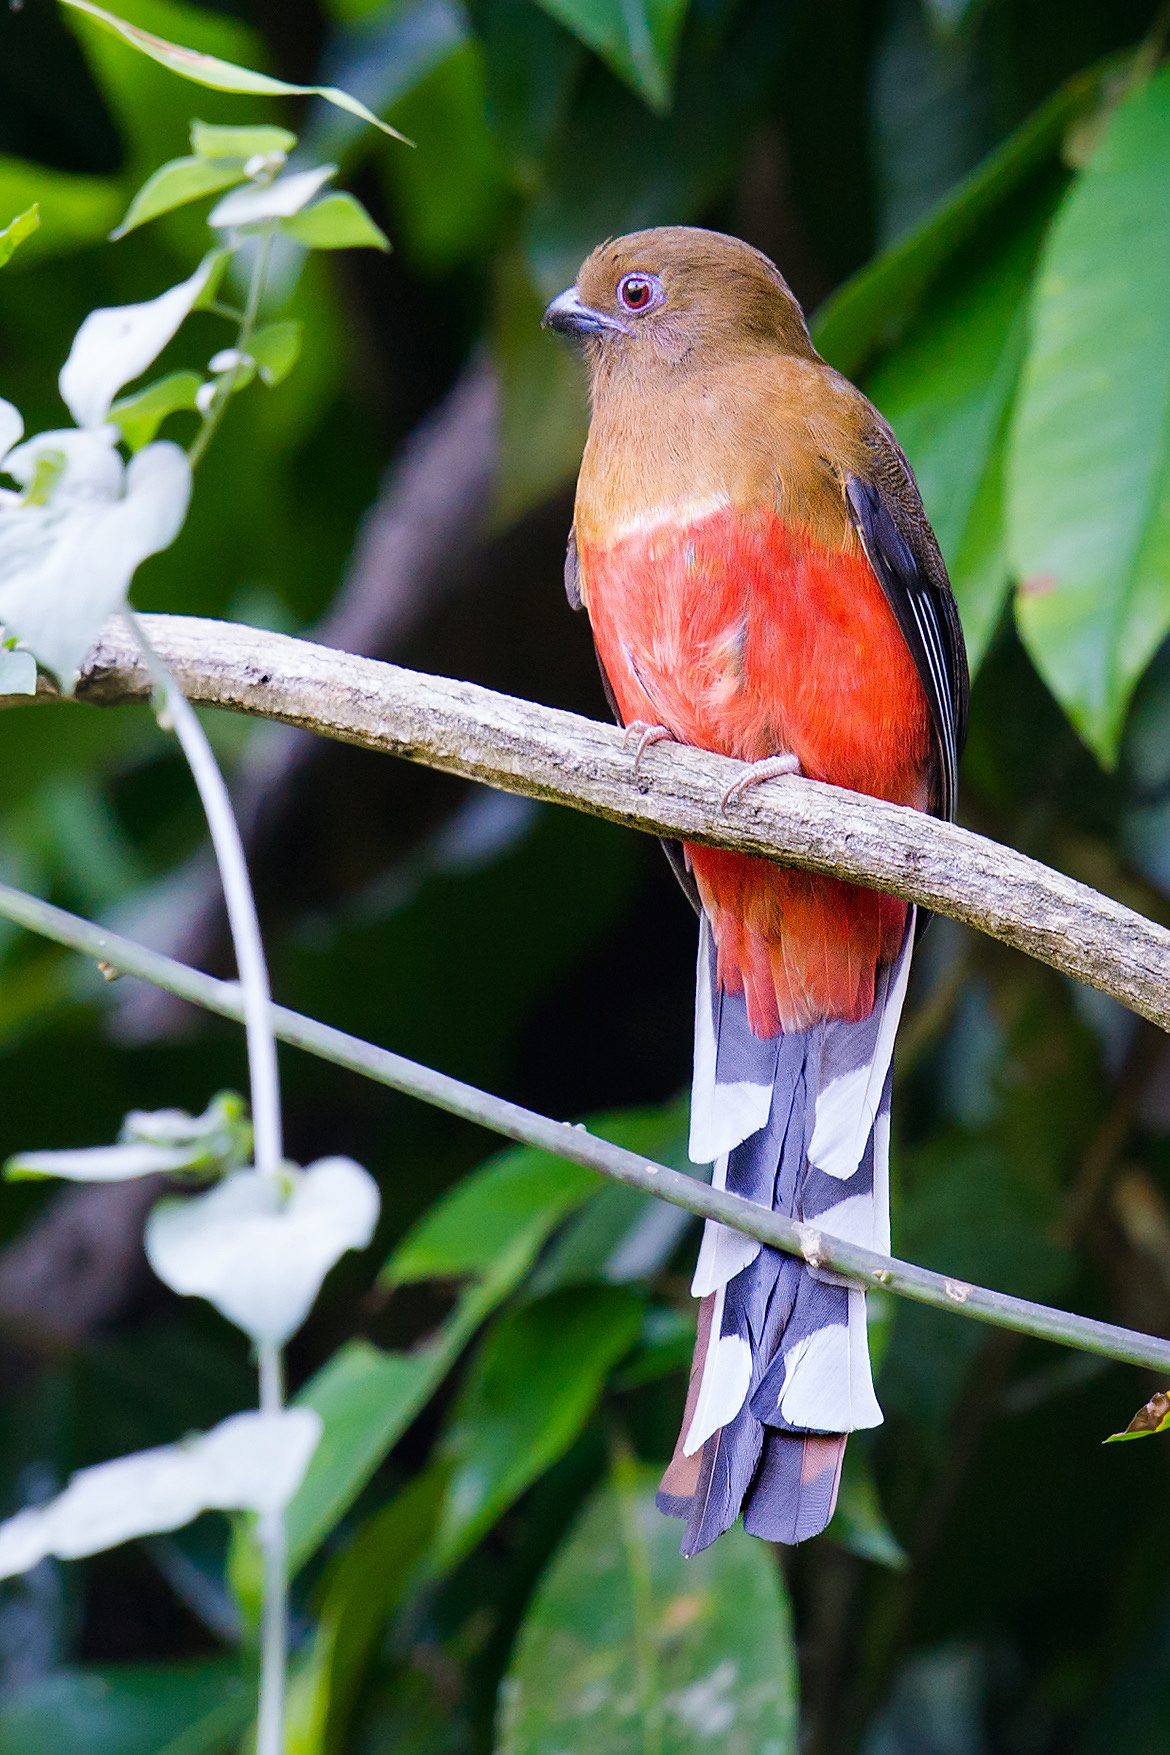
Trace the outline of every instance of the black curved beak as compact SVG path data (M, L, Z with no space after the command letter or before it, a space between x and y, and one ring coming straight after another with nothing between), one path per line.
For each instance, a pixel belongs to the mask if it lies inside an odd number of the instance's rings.
M580 299L576 286L572 286L553 299L543 314L541 326L562 333L577 335L590 335L609 332L629 334L627 327L617 319L583 304Z

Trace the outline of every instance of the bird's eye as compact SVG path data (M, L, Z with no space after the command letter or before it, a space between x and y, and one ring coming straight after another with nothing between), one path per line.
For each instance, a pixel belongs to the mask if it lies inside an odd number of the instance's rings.
M661 285L656 276L635 273L624 276L618 284L617 295L622 306L631 313L640 314L662 302L663 295Z

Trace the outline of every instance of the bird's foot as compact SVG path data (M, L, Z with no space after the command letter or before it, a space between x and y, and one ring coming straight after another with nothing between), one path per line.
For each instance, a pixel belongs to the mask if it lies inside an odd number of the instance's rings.
M800 763L795 754L790 752L761 759L750 764L747 771L728 788L721 801L721 808L724 813L751 788L769 779L801 773Z
M665 741L674 741L674 734L666 727L660 724L651 724L641 721L632 721L625 727L624 738L624 747L628 752L632 747L634 751L633 771L636 779L640 777L640 766L647 749L658 743Z

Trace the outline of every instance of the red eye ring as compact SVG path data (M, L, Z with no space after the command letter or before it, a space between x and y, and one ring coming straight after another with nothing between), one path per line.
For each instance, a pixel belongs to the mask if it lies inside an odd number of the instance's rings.
M635 272L623 276L617 286L617 297L623 308L632 314L640 315L662 303L662 289L657 277L649 274Z

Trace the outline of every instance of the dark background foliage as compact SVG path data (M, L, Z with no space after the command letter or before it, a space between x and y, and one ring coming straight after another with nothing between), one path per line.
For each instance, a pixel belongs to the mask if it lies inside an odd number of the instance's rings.
M959 587L977 667L961 817L1162 919L1168 912L1169 661L1144 662L1170 620L1170 570L1152 640L1099 708L1087 678L1103 639L1124 646L1129 585L1118 584L1109 639L1090 628L1070 658L1025 602L1017 624L1006 598L1021 553L1042 553L1021 483L1046 438L1012 452L1016 533L1003 538L1003 464L1038 257L1142 46L1148 74L1161 54L1149 0L692 0L672 63L672 7L646 9L657 35L640 60L600 0L538 8L529 0L244 0L214 9L138 0L122 12L160 33L302 81L327 77L356 91L418 143L374 142L308 105L282 116L343 173L394 241L394 253L313 258L294 296L306 357L284 387L241 399L205 467L183 539L139 574L139 606L258 622L605 718L586 625L567 608L559 581L584 410L576 364L536 321L600 236L679 219L737 232L773 255L810 311L828 357L864 381L907 443ZM802 1689L802 1747L818 1755L1047 1755L1162 1749L1170 1680L1165 1441L1100 1449L1156 1386L1138 1373L905 1306L885 1314L884 1429L854 1442L852 1509L825 1538L777 1557L792 1596ZM215 717L211 732L235 780L281 1000L558 1117L637 1109L648 1150L680 1156L678 1096L689 1080L694 919L652 842L359 752ZM493 1417L518 1470L428 1583L386 1599L323 1748L441 1752L490 1749L498 1687L538 1577L617 1447L656 1465L670 1452L683 1396L693 1233L664 1235L622 1284L611 1251L645 1214L590 1200L550 1241L474 1350L435 1391L328 1539L334 1557L353 1551L406 1482L491 1461ZM1049 972L940 919L921 946L897 1062L895 1247L900 1255L1005 1289L1170 1335L1170 1058L1154 1030ZM19 1184L0 1201L0 1492L7 1512L50 1493L77 1466L209 1424L251 1396L243 1342L205 1309L164 1295L139 1261L142 1191L46 1195ZM149 169L183 149L189 117L250 120L257 107L186 86L35 0L0 12L0 222L39 195L46 223L0 282L0 385L34 428L61 420L54 375L89 308L152 295L189 269L199 231L183 213L112 247L101 240ZM164 1750L183 1712L231 1698L232 1613L221 1525L208 1518L186 1533L0 1586L0 1749ZM0 769L0 875L219 971L228 955L189 783L146 712L60 706L5 711ZM236 1035L0 928L0 1152L112 1139L127 1108L203 1103L243 1074ZM377 1266L434 1199L497 1149L489 1135L287 1051L284 1064L290 1154L349 1151L380 1178L385 1213L374 1251L340 1266L291 1357L295 1387L352 1337L403 1350L440 1331L459 1287L443 1276L373 1287ZM198 363L221 339L198 317L173 348ZM298 1587L301 1634L322 1605L319 1558ZM1122 269L1140 296L1147 256L1170 248L1151 233ZM1145 382L1170 356L1165 326L1133 369ZM183 1748L228 1747L234 1721ZM1013 136L990 181L975 168Z

